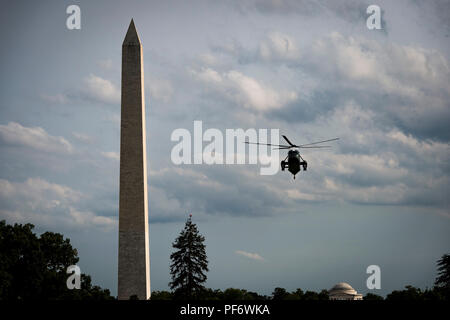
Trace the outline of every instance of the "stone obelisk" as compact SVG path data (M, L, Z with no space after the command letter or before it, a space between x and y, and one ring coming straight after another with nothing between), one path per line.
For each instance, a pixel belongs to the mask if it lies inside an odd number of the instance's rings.
M146 137L145 114L144 81L143 56L142 45L132 19L122 45L122 74L121 97L121 129L120 152L120 186L119 209L119 247L118 280L118 299L128 299L132 296L137 296L138 299L150 299L150 268L149 245L148 216L147 176L146 159Z

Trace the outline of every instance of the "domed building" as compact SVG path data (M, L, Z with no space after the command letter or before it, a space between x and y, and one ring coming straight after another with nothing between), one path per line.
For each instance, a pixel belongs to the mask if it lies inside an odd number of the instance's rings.
M337 284L334 287L329 290L329 299L332 300L362 300L362 294L358 294L356 290L351 287L348 283L342 282Z

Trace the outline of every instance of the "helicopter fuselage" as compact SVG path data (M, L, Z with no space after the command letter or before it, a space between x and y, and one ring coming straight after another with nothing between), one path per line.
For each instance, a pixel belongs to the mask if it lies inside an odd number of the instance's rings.
M300 170L300 163L301 161L299 153L297 150L290 150L288 153L288 171L292 173L295 176Z
M287 167L289 172L291 172L294 176L301 170L301 166L303 166L303 170L306 171L307 166L307 162L302 159L298 150L289 150L287 158L285 160L287 159L287 161L283 161L282 160L281 165L283 172L286 167Z

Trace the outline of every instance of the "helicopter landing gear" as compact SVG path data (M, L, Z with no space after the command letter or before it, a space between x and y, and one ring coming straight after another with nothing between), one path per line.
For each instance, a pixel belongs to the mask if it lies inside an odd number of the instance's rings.
M302 161L301 164L303 168L304 171L307 171L307 162L306 161Z
M296 176L294 174L293 178L295 181Z

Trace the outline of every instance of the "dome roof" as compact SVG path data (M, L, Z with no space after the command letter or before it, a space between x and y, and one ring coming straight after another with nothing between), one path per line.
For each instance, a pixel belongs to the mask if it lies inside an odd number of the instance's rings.
M349 284L344 282L340 282L334 286L329 290L330 294L343 294L341 293L348 294L357 294L356 290L353 289Z
M350 284L343 282L341 282L337 284L333 287L333 289L340 290L353 290L353 289Z

